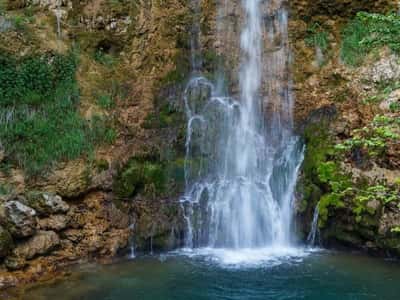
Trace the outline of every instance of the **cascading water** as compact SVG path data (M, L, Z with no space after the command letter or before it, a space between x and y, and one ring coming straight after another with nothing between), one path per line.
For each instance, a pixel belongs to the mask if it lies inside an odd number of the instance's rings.
M242 60L239 76L240 94L237 99L223 95L210 81L200 76L194 76L188 84L185 93L185 102L188 121L187 130L185 173L186 179L186 190L182 203L187 224L186 247L201 247L243 249L290 246L292 241L291 231L293 198L298 169L302 161L303 149L299 139L292 133L292 99L290 91L290 82L287 69L289 57L287 38L287 12L280 1L243 0L243 7L246 17L240 40ZM274 49L263 56L263 41L273 45ZM265 22L261 13L263 5L267 5L269 16ZM266 26L268 32L263 32Z
M317 246L320 244L319 241L318 237L319 231L318 227L319 213L319 203L318 203L315 208L312 222L309 234L307 238L307 242L310 247Z

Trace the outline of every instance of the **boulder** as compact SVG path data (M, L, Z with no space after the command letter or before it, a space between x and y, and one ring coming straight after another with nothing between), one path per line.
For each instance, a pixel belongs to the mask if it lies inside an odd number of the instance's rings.
M27 196L27 204L32 207L37 211L39 215L47 216L52 214L67 213L69 210L69 206L60 196L50 193L31 192Z
M13 240L10 233L5 229L1 226L0 227L0 258L7 256L12 249L13 247Z
M39 221L39 225L40 229L45 230L49 230L60 231L66 228L69 222L70 218L69 216L65 215L51 215L47 218L41 219Z
M5 203L0 209L0 221L5 228L10 232L13 237L20 238L32 236L36 231L37 220L36 219L36 211L30 207L23 204L19 201L13 200Z
M26 241L20 244L14 249L13 254L14 257L22 258L28 260L33 258L39 255L44 255L50 252L60 244L60 240L58 236L55 232L51 231L39 231L37 234L30 238Z

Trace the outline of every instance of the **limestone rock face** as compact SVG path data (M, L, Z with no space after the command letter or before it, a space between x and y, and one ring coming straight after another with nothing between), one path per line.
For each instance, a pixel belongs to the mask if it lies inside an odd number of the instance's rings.
M57 214L55 215L51 215L47 218L41 219L38 221L40 229L45 230L49 230L60 231L66 228L67 227L70 220L70 216Z
M35 187L40 190L45 190L59 195L65 197L73 198L85 193L90 185L91 178L90 173L87 166L84 161L78 160L76 161L72 161L60 166L45 178L35 184Z
M178 203L169 203L169 202L153 204L146 201L138 201L134 207L134 213L136 214L134 232L135 243L140 250L148 251L155 250L170 250L181 246L183 233L185 226Z
M36 211L30 207L27 206L16 200L5 202L4 206L0 207L0 220L3 224L9 231L14 237L20 238L32 236L36 231L37 220L36 219Z
M53 214L63 213L67 213L69 209L69 205L59 196L51 193L41 193L35 192L28 194L28 200L27 198L28 205L35 209L38 214L45 216Z
M17 246L13 253L14 256L26 259L28 260L33 258L38 255L43 255L48 253L60 244L60 240L58 236L55 232L51 231L39 231L37 234L26 241Z
M365 79L377 83L385 81L390 81L398 79L400 76L400 65L398 62L398 57L393 54L391 55L385 55L379 60L371 65L367 65L364 69L365 75Z

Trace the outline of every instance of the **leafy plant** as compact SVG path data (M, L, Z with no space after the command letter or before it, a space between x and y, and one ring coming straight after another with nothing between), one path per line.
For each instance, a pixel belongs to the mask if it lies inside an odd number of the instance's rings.
M391 230L392 233L400 233L400 226L397 226L393 228Z
M395 140L400 138L399 132L400 128L400 118L393 118L385 116L377 115L371 124L361 129L354 130L352 138L348 139L342 143L335 146L335 150L347 152L352 150L356 148L362 148L366 150L370 156L376 156L382 153L385 149L387 142L391 140Z
M387 46L396 53L400 53L400 17L394 13L386 15L372 13L360 12L344 29L342 33L343 41L341 51L341 59L347 64L356 66L361 64L365 56L373 50L383 46Z

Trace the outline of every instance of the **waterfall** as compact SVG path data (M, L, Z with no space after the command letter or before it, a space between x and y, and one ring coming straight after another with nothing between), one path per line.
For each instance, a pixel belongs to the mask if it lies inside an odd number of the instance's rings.
M181 200L187 226L186 239L186 247L203 247L239 249L273 247L279 246L287 247L292 244L293 195L299 168L303 158L303 147L292 129L292 111L293 99L290 89L290 79L288 75L289 53L287 33L287 13L282 1L242 0L245 19L240 37L241 63L239 74L239 84L240 92L237 98L224 94L210 81L196 73L187 85L184 98L188 122L187 130L185 170L186 190ZM272 48L264 51L263 44L268 44ZM267 18L262 13L266 8Z
M318 240L316 241L317 238L319 233L318 227L319 211L319 203L318 203L315 208L312 222L311 227L309 234L307 238L307 244L312 247L313 246L319 245L319 241Z
M57 0L56 4L58 5L54 11L56 17L57 29L57 35L58 39L61 39L62 35L61 30L61 20L63 12L60 8L61 4L62 4L62 0Z

